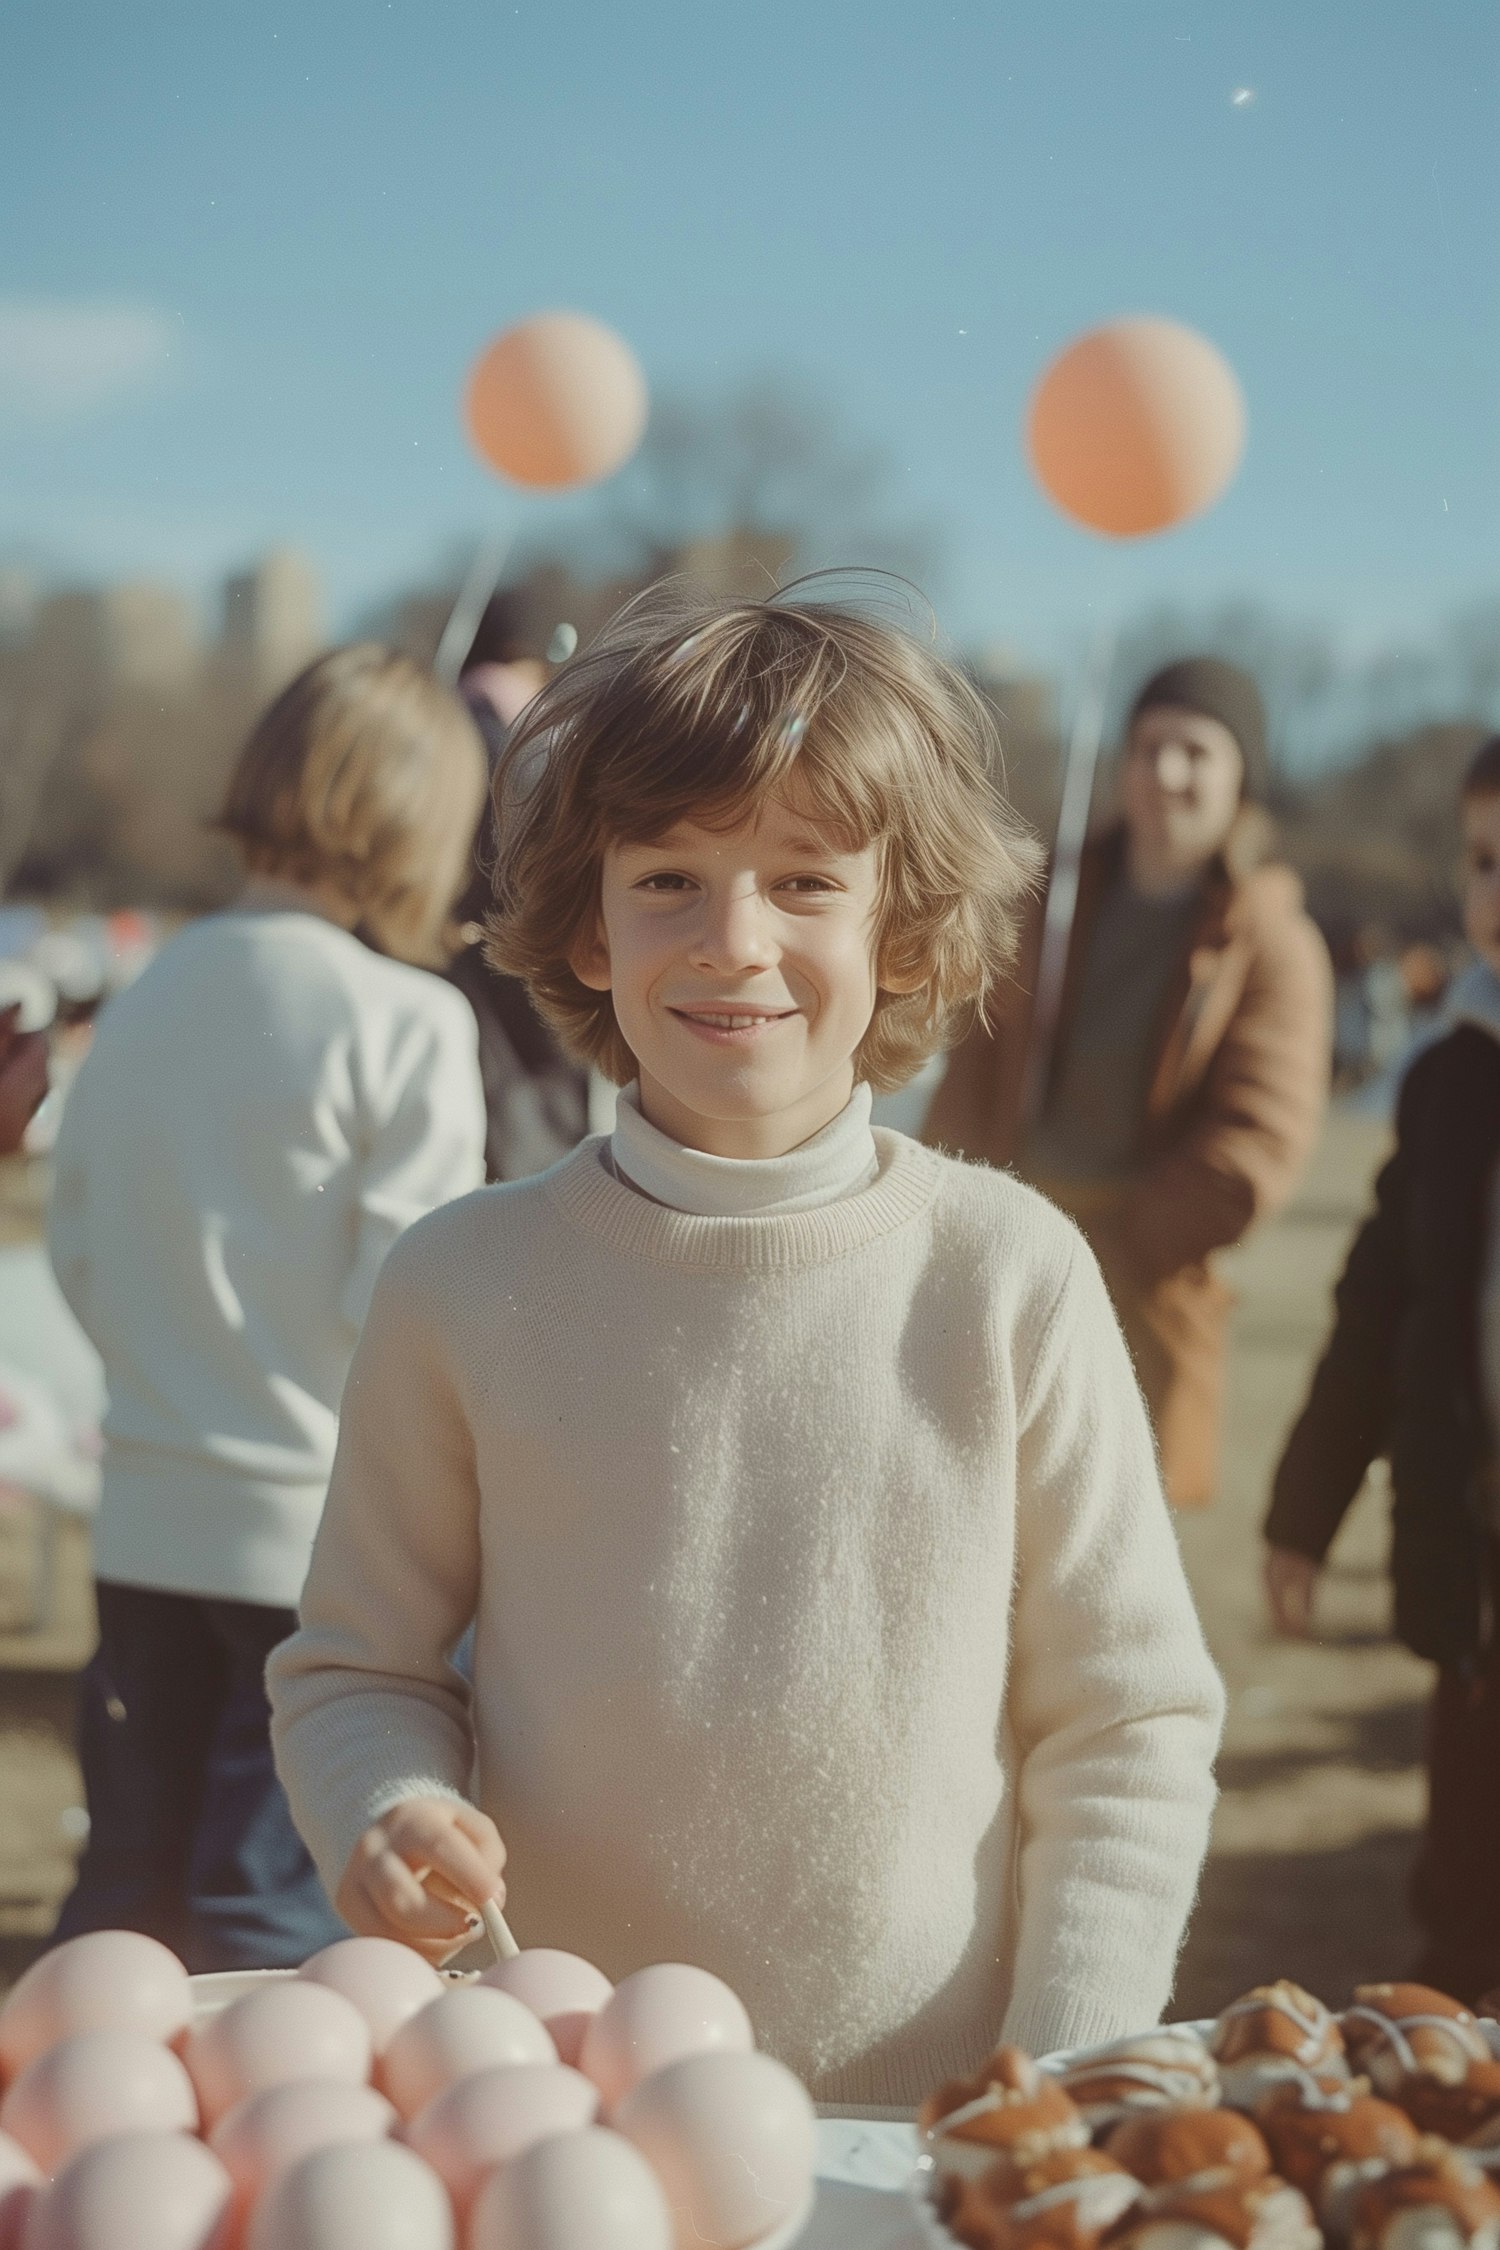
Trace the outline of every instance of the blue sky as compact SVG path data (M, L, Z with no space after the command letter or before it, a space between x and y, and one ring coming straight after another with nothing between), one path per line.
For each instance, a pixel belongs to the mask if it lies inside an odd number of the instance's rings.
M470 460L453 411L462 370L485 337L533 308L574 304L620 328L658 388L713 391L752 370L783 369L835 400L853 436L889 453L894 511L933 521L947 542L938 600L952 629L1042 656L1151 599L1253 595L1361 641L1419 637L1452 608L1499 594L1495 106L1500 18L1492 0L763 0L640 0L258 0L10 2L0 72L0 555L29 554L60 573L152 573L200 590L272 539L303 544L326 572L337 620L429 566L455 539L511 521L536 531L572 504L517 499ZM1027 480L1017 430L1037 368L1073 332L1125 310L1164 312L1206 330L1237 367L1250 404L1250 446L1238 483L1211 516L1164 539L1120 549L1055 517Z

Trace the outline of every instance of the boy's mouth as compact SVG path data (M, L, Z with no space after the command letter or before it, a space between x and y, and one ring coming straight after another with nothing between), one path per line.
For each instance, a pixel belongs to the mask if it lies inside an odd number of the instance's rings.
M747 1043L773 1025L788 1020L799 1012L795 1009L776 1009L733 1006L716 1008L669 1007L668 1012L696 1034L717 1044L729 1043L738 1044Z

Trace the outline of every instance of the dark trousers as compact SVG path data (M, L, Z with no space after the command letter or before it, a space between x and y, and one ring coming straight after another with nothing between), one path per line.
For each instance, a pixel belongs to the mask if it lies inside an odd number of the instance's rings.
M1412 1904L1427 1941L1419 1967L1422 1978L1469 2004L1500 1983L1500 1628L1500 1541L1490 1549L1491 1631L1488 1647L1472 1672L1440 1668L1429 1713L1427 1735L1428 1817L1412 1889Z
M132 1928L172 1946L192 1971L294 1966L347 1931L333 1913L293 1821L272 1761L263 1668L272 1649L296 1627L292 1610L101 1582L96 1587L101 1641L83 1680L78 1739L91 1827L75 1884L54 1932L54 1943L99 1928Z

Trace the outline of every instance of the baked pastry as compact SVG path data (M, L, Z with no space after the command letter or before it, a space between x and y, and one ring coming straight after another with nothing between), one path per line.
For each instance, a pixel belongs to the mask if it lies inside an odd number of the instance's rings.
M1019 2047L1003 2046L972 2076L945 2082L923 2101L918 2113L919 2134L938 2174L976 2180L1001 2155L1026 2164L1059 2149L1086 2147L1090 2135L1081 2114L1063 2087Z
M1135 2112L1178 2107L1198 2109L1215 2106L1220 2098L1218 2065L1197 2033L1184 2028L1172 2028L1118 2041L1085 2052L1071 2059L1057 2074L1094 2133Z
M1500 2241L1500 2192L1470 2158L1431 2136L1422 2142L1417 2162L1391 2170L1362 2189L1354 2199L1350 2240L1352 2250L1495 2250Z
M1479 2147L1493 2145L1492 2138L1500 2129L1500 2060L1471 2061L1461 2080L1450 2082L1423 2071L1406 2075L1396 2083L1392 2097L1422 2130Z
M1298 2190L1271 2174L1258 2180L1197 2187L1191 2180L1147 2192L1138 2210L1112 2236L1111 2250L1308 2250L1321 2250L1321 2239L1310 2205Z
M1104 2150L1150 2190L1170 2184L1246 2184L1270 2174L1273 2160L1265 2139L1252 2121L1231 2109L1178 2109L1136 2115L1117 2124L1106 2137Z
M1368 2076L1378 2092L1395 2099L1402 2082L1420 2076L1451 2086L1463 2082L1472 2063L1493 2060L1486 2036L1471 2012L1459 2002L1433 1988L1411 1983L1385 1983L1359 1986L1341 2021L1352 2068Z
M1422 2143L1418 2129L1401 2109L1374 2096L1352 2090L1340 2097L1308 2099L1296 2085L1284 2085L1262 2104L1257 2116L1279 2172L1308 2197L1327 2235L1340 2240L1349 2233L1354 2199L1364 2186L1393 2168L1415 2161Z
M1210 2051L1219 2065L1219 2097L1231 2107L1253 2111L1272 2089L1289 2081L1307 2092L1338 2092L1350 2078L1342 2035L1331 2011L1289 1978L1277 1978L1274 1984L1261 1984L1227 2006L1208 2035Z
M1140 2185L1120 2165L1091 2147L1058 2149L1028 2164L1001 2156L975 2181L949 2174L939 2187L938 2210L950 2234L972 2250L993 2250L1002 2243L1010 2250L1093 2250L1140 2196Z
M1231 2106L1253 2111L1270 2088L1290 2080L1310 2092L1335 2093L1349 2080L1342 2032L1328 2007L1289 1979L1254 1988L1222 2012L1210 2032L1208 2044L1219 2065L1222 2101Z

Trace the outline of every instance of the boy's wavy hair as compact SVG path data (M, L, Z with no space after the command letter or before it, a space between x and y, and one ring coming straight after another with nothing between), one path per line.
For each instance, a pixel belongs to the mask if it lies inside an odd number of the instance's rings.
M729 829L770 797L781 797L843 849L879 849L876 970L922 980L911 993L880 992L855 1068L877 1091L895 1088L972 1020L1014 953L1018 905L1039 874L1040 848L991 783L1000 753L991 711L965 676L903 625L843 601L808 599L806 580L765 601L701 598L670 582L636 599L528 705L509 739L495 779L496 863L486 951L495 968L520 976L568 1051L619 1084L635 1076L636 1061L618 1029L610 994L585 987L570 960L597 925L603 857L611 842L653 842L680 820Z
M332 886L359 915L361 929L382 951L422 966L441 966L451 951L446 924L465 873L485 794L485 756L474 722L462 703L411 659L376 643L337 647L316 660L287 685L257 720L233 767L214 827L234 840L250 873Z

